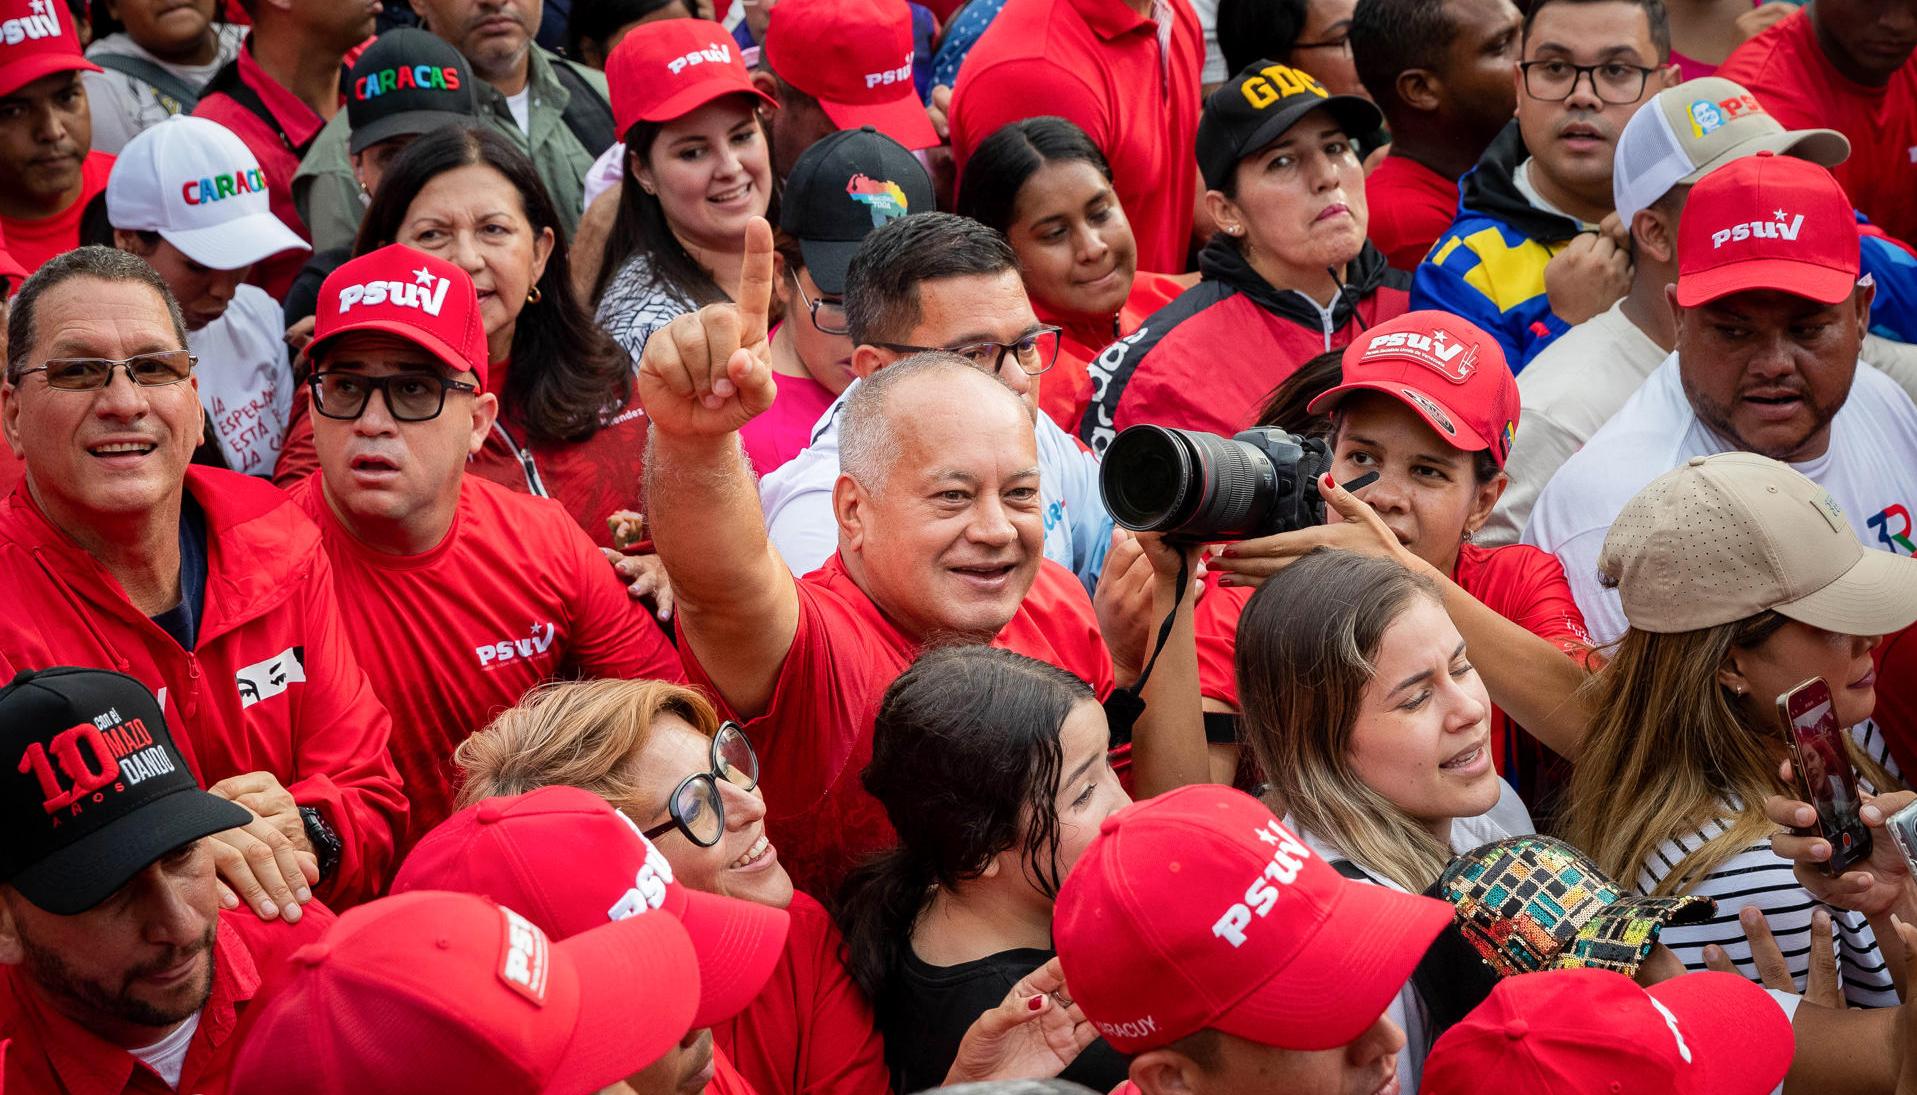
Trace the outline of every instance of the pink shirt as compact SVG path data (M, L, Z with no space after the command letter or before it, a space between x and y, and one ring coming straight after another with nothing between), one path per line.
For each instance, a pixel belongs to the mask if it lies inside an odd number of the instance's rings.
M763 476L787 462L810 444L812 429L837 397L831 391L810 377L795 377L774 372L777 394L771 407L745 424L740 431L742 442L756 474Z

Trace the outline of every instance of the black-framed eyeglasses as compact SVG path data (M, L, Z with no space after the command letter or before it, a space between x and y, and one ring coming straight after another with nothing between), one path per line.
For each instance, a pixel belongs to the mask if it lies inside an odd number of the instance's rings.
M725 813L717 781L722 779L744 791L756 788L759 775L759 759L738 723L727 721L720 726L711 743L710 770L689 775L676 786L666 805L670 820L644 831L643 835L651 841L676 828L697 846L710 847L717 844L725 831Z
M936 351L952 353L965 358L975 366L988 373L997 374L1007 355L1011 354L1022 371L1029 375L1042 375L1054 365L1060 346L1061 327L1045 326L1035 330L1012 343L980 342L944 347L934 347L874 341L874 346L900 353L914 353Z
M808 308L813 325L822 333L833 335L849 335L849 325L842 298L823 295L816 300L809 299L798 279L794 278L794 284L804 305Z
M1295 42L1291 48L1297 50L1329 49L1338 51L1348 57L1352 54L1349 36L1345 34L1337 37L1315 42Z
M1578 65L1562 59L1547 59L1519 63L1527 94L1540 102L1560 102L1572 96L1578 80L1588 77L1594 92L1601 101L1616 105L1626 105L1636 102L1642 95L1649 76L1657 69L1614 61L1591 65Z
M188 379L198 359L185 349L136 355L125 359L69 358L50 359L38 366L21 370L15 377L15 383L29 374L44 373L49 387L67 391L87 391L104 389L110 385L115 368L123 368L134 383L145 388L177 384Z
M312 391L314 411L325 417L338 420L356 420L363 414L375 390L382 393L390 416L399 422L416 422L434 419L441 413L448 392L477 392L478 386L429 373L402 373L376 377L352 372L324 371L313 374L309 381Z

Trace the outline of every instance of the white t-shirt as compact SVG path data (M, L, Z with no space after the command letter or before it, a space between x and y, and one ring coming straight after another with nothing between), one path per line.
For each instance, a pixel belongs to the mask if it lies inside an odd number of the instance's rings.
M187 336L188 348L198 359L199 394L229 468L246 474L271 477L288 427L292 397L292 377L287 358L282 310L263 289L242 283L221 317Z
M839 418L845 401L860 383L855 379L814 425L809 447L759 480L760 498L771 540L797 576L817 569L838 550L838 529L832 506L832 490L839 474ZM1046 415L1038 414L1036 435L1045 530L1045 556L1076 573L1091 588L1109 545L1113 523L1102 502L1096 459Z
M1500 797L1489 812L1475 817L1454 820L1450 841L1453 854L1463 854L1491 842L1536 833L1535 824L1514 789L1500 778ZM1409 980L1384 1013L1406 1036L1406 1048L1398 1055L1397 1070L1402 1095L1417 1095L1426 1051L1424 1006ZM1355 862L1327 840L1300 828L1289 814L1282 822L1327 862L1342 860L1353 863L1377 884L1405 893L1403 887Z
M87 93L92 128L90 149L117 155L132 137L175 113L152 85L109 68L101 72L82 72L82 81ZM247 27L229 24L216 24L218 47L214 60L205 65L181 65L160 60L123 33L111 34L92 43L85 54L97 62L104 56L121 55L136 57L161 68L192 88L201 88L239 52Z
M530 100L531 86L529 82L519 93L505 96L508 109L522 133L530 134Z
M1505 468L1510 482L1490 517L1473 541L1493 547L1517 542L1540 492L1558 468L1618 411L1668 354L1623 314L1621 302L1554 339L1517 376L1522 412Z
M170 1088L178 1088L184 1062L200 1020L200 1011L195 1011L172 1032L157 1042L145 1047L130 1050L131 1055L144 1063L163 1079Z
M1561 467L1539 496L1522 539L1558 556L1592 638L1602 645L1619 639L1628 626L1615 590L1602 586L1596 565L1609 527L1626 502L1652 480L1693 457L1712 455L1734 449L1697 419L1683 390L1675 353L1659 366L1610 421ZM1829 491L1866 546L1909 555L1916 537L1911 507L1917 504L1917 408L1909 395L1876 369L1860 361L1847 401L1832 421L1826 454L1791 466Z
M1739 915L1744 906L1756 906L1763 914L1793 976L1801 985L1809 969L1811 916L1819 905L1797 880L1791 863L1774 855L1767 837L1736 854L1685 892L1711 898L1717 903L1714 917L1698 924L1665 926L1659 937L1690 970L1704 970L1703 948L1714 943L1720 946L1748 979L1759 980ZM1861 1007L1894 1006L1899 1002L1888 966L1864 915L1825 906L1832 918L1841 984L1848 1004ZM1635 883L1642 892L1650 894L1683 858L1732 826L1741 812L1735 803L1729 803L1722 817L1662 843L1639 873ZM1867 720L1850 730L1861 751L1896 775L1886 741L1873 721Z

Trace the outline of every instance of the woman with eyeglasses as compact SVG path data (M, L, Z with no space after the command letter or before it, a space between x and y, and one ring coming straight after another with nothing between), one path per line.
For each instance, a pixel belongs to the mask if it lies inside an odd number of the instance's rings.
M637 826L668 860L676 880L689 888L788 909L791 925L784 955L766 987L746 1011L712 1030L717 1045L760 1095L869 1095L886 1091L887 1077L871 1009L842 964L840 933L817 901L795 890L767 834L757 755L737 724L720 722L708 700L695 690L662 681L602 681L554 683L537 690L459 746L453 760L464 776L458 806L553 785L577 786L605 797Z
M490 128L447 127L416 139L391 165L366 211L354 252L362 255L397 242L450 261L469 272L478 293L490 360L487 388L499 397L499 414L468 470L511 489L558 500L601 548L614 546L607 520L615 513L639 507L646 420L637 400L632 362L592 321L571 289L568 251L558 214L531 160L507 138ZM303 388L274 481L287 487L318 468Z
M948 1074L965 1031L1024 977L1054 957L1050 924L1058 887L1107 817L1130 801L1108 759L1108 722L1090 687L1069 672L1007 650L967 645L923 653L886 691L875 720L871 759L862 776L864 787L882 803L900 841L850 874L840 892L839 913L852 974L877 1007L895 1090L908 1093L939 1085ZM1099 1091L1109 1091L1127 1079L1127 1061L1103 1041L1094 1042L1059 1075Z
M1107 345L1137 329L1144 319L1175 297L1192 279L1137 272L1137 243L1113 186L1113 174L1102 152L1078 126L1063 117L1043 116L1007 124L980 143L971 156L957 196L957 212L988 225L1006 236L1018 256L1021 276L1036 315L1043 322L1061 327L1061 349L1039 392L1039 407L1065 430L1076 431L1092 395L1089 364Z
M775 190L768 139L757 111L777 105L753 85L728 31L704 19L668 19L636 26L612 49L607 66L617 130L622 135L627 159L616 211L592 294L597 320L637 362L651 333L679 314L737 297L746 223L769 212ZM688 56L700 56L701 64L684 64Z

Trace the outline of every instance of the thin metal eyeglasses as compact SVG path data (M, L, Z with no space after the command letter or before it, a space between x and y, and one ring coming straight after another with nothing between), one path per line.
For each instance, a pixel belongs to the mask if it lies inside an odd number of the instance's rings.
M1294 42L1291 48L1295 50L1326 49L1336 50L1348 57L1351 55L1351 46L1348 34L1337 37L1316 42Z
M1043 326L1011 343L981 342L945 347L935 347L874 341L874 346L900 353L913 353L937 351L952 353L965 358L978 368L988 373L997 374L1007 354L1011 354L1022 371L1029 375L1042 375L1055 364L1060 345L1061 327Z
M818 300L811 300L795 277L792 281L798 290L801 301L808 308L813 325L822 333L833 335L849 335L849 325L844 308L844 299L822 295ZM820 314L823 309L831 316L836 316L838 322L834 323L822 319Z
M478 386L427 373L402 373L378 377L349 372L322 371L314 374L309 381L312 390L314 411L330 419L352 421L362 416L376 390L382 393L389 413L396 422L416 422L434 419L443 411L446 396L449 391L476 392Z
M197 364L197 357L185 350L146 353L119 360L91 358L65 358L49 359L42 365L22 370L13 377L15 384L31 373L45 373L48 387L68 391L89 391L107 388L111 383L114 369L124 368L132 382L143 387L166 386L186 381Z
M1657 69L1613 61L1594 65L1577 65L1561 59L1548 59L1519 63L1526 90L1531 97L1541 102L1561 102L1572 95L1579 80L1588 76L1594 93L1603 102L1616 105L1627 105L1635 102L1642 96L1649 75Z
M656 839L675 828L697 846L712 847L718 843L725 831L725 813L718 782L721 778L744 791L755 788L760 774L758 759L741 727L735 722L727 721L722 724L711 741L710 770L689 775L676 786L666 805L671 820L643 831L648 840Z

